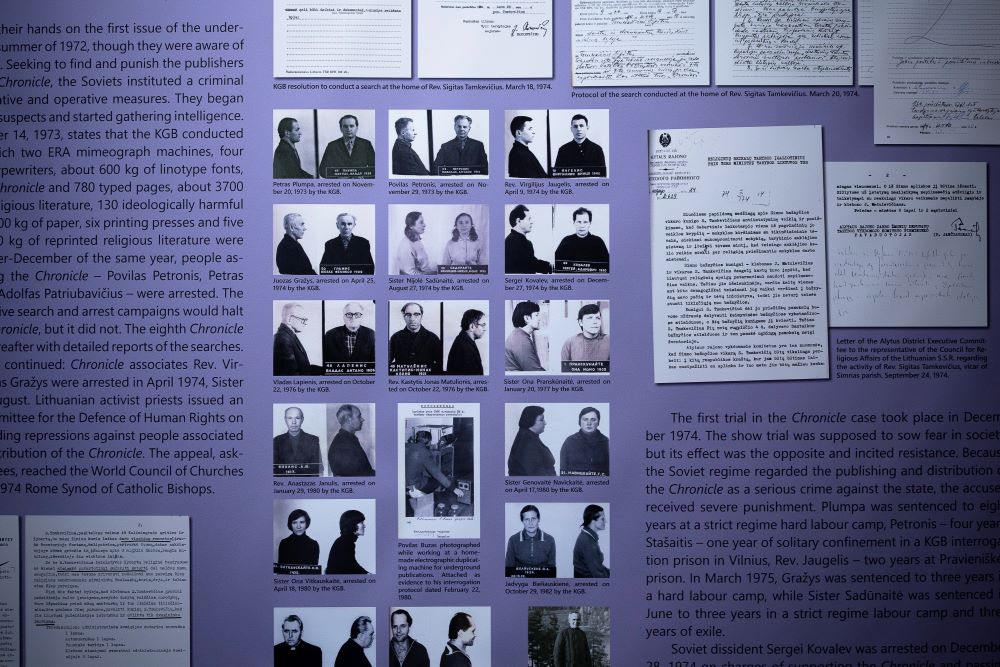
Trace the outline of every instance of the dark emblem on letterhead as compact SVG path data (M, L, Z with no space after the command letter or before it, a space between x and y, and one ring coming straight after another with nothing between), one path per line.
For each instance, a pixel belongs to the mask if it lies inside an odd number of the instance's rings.
M660 134L659 139L660 146L664 148L668 147L671 143L672 139L669 133L664 132Z

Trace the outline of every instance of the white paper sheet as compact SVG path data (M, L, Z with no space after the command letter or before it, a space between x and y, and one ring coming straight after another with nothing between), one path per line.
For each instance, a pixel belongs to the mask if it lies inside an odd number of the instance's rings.
M189 516L29 516L25 518L25 664L55 667L64 665L99 664L103 667L190 667L190 545Z
M709 0L573 0L573 86L709 85Z
M17 516L0 516L0 667L18 667L20 663L20 556L19 523Z
M985 163L861 163L831 162L826 165L828 224L830 325L849 327L964 327L987 326L987 175Z
M717 0L715 5L716 19L716 84L721 85L853 85L853 9L851 0L798 0L792 3L785 0Z
M1000 144L1000 4L993 0L885 0L876 4L875 24L878 43L875 90L875 144Z
M649 133L651 212L654 375L656 383L828 378L826 274L823 193L822 135L820 126L790 127L654 130Z
M874 0L858 0L858 13L857 17L858 29L858 85L870 86L875 84L875 72L876 52L874 17Z
M274 77L411 78L411 35L412 17L410 0L274 0Z
M553 72L552 57L552 0L479 0L475 2L460 0L418 0L418 73L421 78L550 78Z

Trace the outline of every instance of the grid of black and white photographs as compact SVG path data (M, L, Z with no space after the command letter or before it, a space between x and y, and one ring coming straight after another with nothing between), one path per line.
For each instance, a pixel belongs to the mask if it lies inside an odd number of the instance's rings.
M377 631L385 626L379 624L375 607L278 607L274 608L273 628L274 662L275 667L289 665L363 665L362 657L371 664L375 664Z
M610 578L612 544L610 514L610 504L606 502L590 503L504 503L504 534L505 540L504 573L507 578L560 578L605 579Z
M478 204L389 204L387 214L390 249L389 270L390 275L487 274L489 262L489 206Z
M611 643L611 615L609 607L584 606L574 607L528 607L527 625L528 637L528 667L559 667L585 665L592 667L610 667Z
M442 301L425 299L417 301L404 301L390 300L388 310L388 368L390 376L456 375L481 376L488 374L490 361L488 335L489 302L476 300L454 300Z
M376 240L376 227L375 206L362 204L277 204L272 206L272 225L275 251L273 269L275 275L311 276L316 275L373 275L375 271Z
M373 477L375 473L375 404L371 403L278 403L273 405L273 476Z
M606 374L610 372L611 355L610 332L610 303L605 300L509 300L505 302L505 372L510 375Z
M605 109L562 109L556 110L534 109L505 110L505 126L508 131L505 138L505 148L507 152L506 173L508 178L542 179L547 178L607 178L610 174L610 138L609 111Z
M608 477L610 470L610 441L611 417L608 403L505 403L504 434L506 472L508 476L545 476Z
M398 405L398 522L400 539L478 539L480 534L479 461L479 404L443 403L411 403Z
M584 274L610 273L610 206L606 204L534 204L515 203L505 205L505 219L507 223L505 242L505 274L579 273Z
M273 179L371 179L375 178L374 110L332 109L278 109L271 112L276 135L273 141Z
M275 498L273 505L273 521L274 575L334 575L341 576L374 574L376 566L376 520L374 499L323 499Z
M388 116L390 178L419 178L488 179L489 129L489 112L485 110L465 110L389 109Z
M490 667L492 653L491 608L482 606L417 607L390 607L388 619L390 626L389 652L391 656L389 664L410 665L438 665L447 666L474 665L478 667ZM443 589L448 592L448 585L444 584Z

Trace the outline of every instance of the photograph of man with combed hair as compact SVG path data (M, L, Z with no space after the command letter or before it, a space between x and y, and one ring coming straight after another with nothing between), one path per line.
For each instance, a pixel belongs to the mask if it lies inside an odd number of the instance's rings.
M315 165L314 157L311 152L307 150L308 143L301 143L305 129L304 125L307 118L311 132L312 110L301 110L288 112L276 110L273 114L295 113L297 117L283 116L277 122L277 131L278 141L274 150L273 159L273 179L314 179L313 174L303 168L303 162ZM306 151L304 155L300 150Z
M373 123L374 119L374 111L363 112L355 111L340 116L336 123L340 137L328 142L323 152L317 174L319 178L331 179L346 178L374 178L375 162L375 150L372 142L360 136L362 122L358 115L367 116ZM331 127L333 110L318 110L320 142L331 135ZM368 124L368 133L373 125Z

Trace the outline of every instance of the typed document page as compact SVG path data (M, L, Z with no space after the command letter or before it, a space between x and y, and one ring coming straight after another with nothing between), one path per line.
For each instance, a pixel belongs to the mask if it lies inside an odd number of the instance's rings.
M826 165L829 265L830 325L849 327L964 327L987 326L987 172L985 163L861 163L831 162Z
M410 0L274 0L274 77L365 78L409 78L411 74L411 33L412 17Z
M418 0L418 75L422 78L548 78L552 76L553 43L552 0L533 0L458 2L451 0Z
M29 516L25 517L25 651L27 664L52 667L77 664L99 664L105 667L187 667L191 664L190 645L190 544L189 517L178 516Z
M18 667L20 662L20 549L18 516L0 516L0 667Z
M572 22L573 86L709 85L709 0L574 0Z
M654 374L656 383L808 379L828 378L826 277L821 127L817 126L656 130L649 132L651 213Z
M883 36L877 42L875 92L875 144L1000 144L1000 4L993 0L886 0L875 5L875 34Z
M853 85L853 13L851 0L799 0L795 3L784 0L717 0L716 5L716 84L721 85Z

